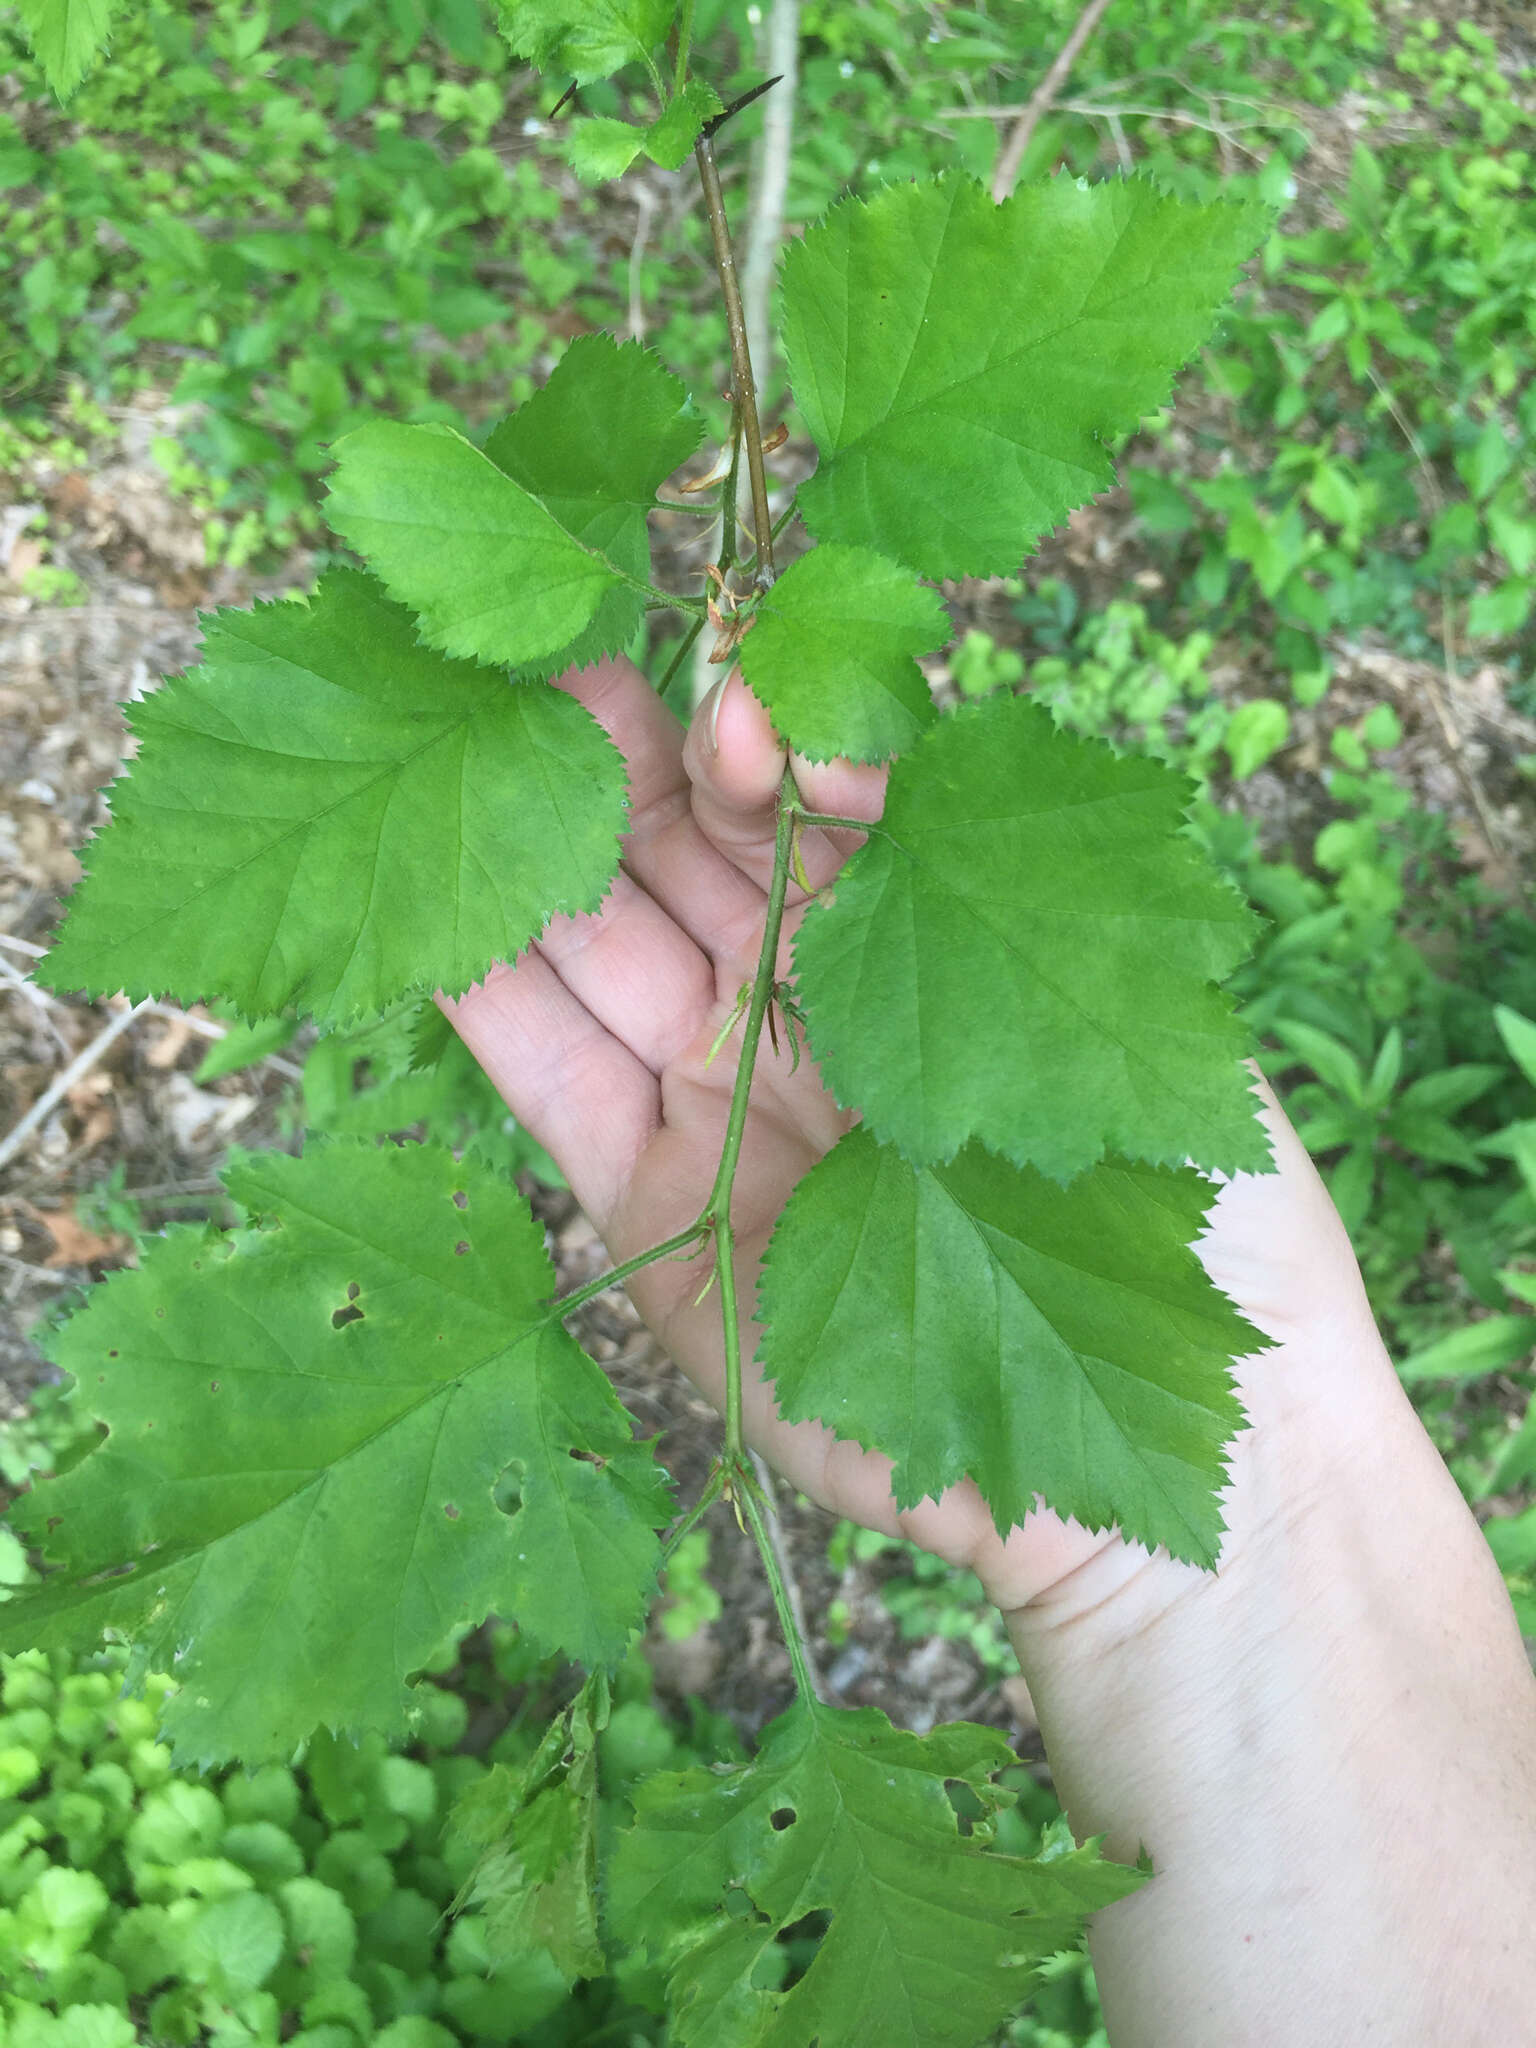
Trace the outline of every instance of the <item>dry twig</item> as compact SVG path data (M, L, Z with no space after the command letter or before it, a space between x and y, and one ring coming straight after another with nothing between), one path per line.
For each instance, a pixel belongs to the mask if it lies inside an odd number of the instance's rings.
M76 1084L93 1068L108 1049L141 1015L156 1008L152 1001L145 1000L118 1013L56 1078L0 1143L0 1167L6 1165L36 1129L42 1125Z

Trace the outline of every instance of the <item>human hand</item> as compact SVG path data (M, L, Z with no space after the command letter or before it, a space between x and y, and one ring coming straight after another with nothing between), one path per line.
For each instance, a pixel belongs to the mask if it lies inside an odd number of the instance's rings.
M1529 1884L1512 1885L1536 1837L1536 1753L1529 1727L1530 1676L1496 1566L1391 1371L1336 1212L1272 1095L1260 1090L1278 1170L1223 1186L1197 1249L1211 1276L1276 1346L1235 1369L1250 1424L1233 1442L1221 1571L1212 1575L1039 1511L1002 1540L969 1482L902 1514L891 1499L888 1461L811 1424L786 1425L753 1368L743 1373L746 1434L793 1484L829 1508L975 1569L1008 1620L1073 1827L1127 1858L1149 1846L1161 1871L1156 1883L1098 1917L1093 1945L1110 2036L1120 2048L1256 2048L1326 2038L1448 2042L1478 1999L1492 2017L1476 2040L1513 2040L1529 1998L1520 1936L1533 1910ZM518 1118L551 1150L618 1262L687 1228L707 1202L725 1133L737 1046L705 1059L759 953L784 758L763 711L734 677L701 711L687 736L630 664L614 660L562 681L607 728L629 761L632 823L616 888L598 915L558 922L530 952L445 1009ZM750 1356L755 1268L794 1184L849 1125L804 1057L797 1070L761 1046L733 1198L744 1356ZM719 1302L699 1295L710 1259L652 1263L628 1282L641 1313L684 1370L719 1405L725 1378ZM844 817L878 816L884 776L871 768L794 764L807 806ZM807 833L803 853L813 886L829 883L855 839Z
M608 730L629 763L631 823L615 888L598 914L557 921L532 950L444 1009L520 1121L554 1155L617 1263L686 1228L703 1208L720 1157L736 1063L735 1037L706 1065L711 1046L757 962L785 756L762 709L736 676L718 686L687 734L629 662L612 660L561 680ZM953 1564L972 1567L1001 1607L1022 1606L1117 1540L1039 1511L1004 1541L972 1484L900 1512L890 1496L890 1462L813 1424L786 1425L751 1364L743 1373L747 1437L793 1485L832 1510L888 1534L904 1534ZM1223 1192L1201 1251L1216 1278L1261 1327L1280 1337L1300 1313L1328 1315L1345 1299L1364 1312L1352 1259L1330 1204L1272 1098L1265 1097L1282 1172L1243 1180ZM733 1202L745 1359L756 1349L752 1310L758 1264L788 1193L849 1125L806 1057L797 1066L761 1045ZM723 1404L724 1356L718 1299L697 1300L710 1266L706 1254L649 1265L628 1282L643 1316L683 1369L717 1405ZM843 817L879 817L885 771L846 763L795 762L796 781L809 808ZM818 888L831 881L858 836L807 831L802 848L808 879ZM780 972L805 898L792 886Z

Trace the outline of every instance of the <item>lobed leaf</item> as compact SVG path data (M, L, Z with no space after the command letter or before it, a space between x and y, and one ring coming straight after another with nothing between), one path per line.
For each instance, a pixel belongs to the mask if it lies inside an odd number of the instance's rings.
M796 937L793 960L813 1050L838 1101L861 1108L873 1131L919 1165L948 1159L972 1136L1009 1159L1065 1181L1110 1151L1154 1163L1191 1163L1225 1171L1262 1168L1270 1158L1242 1060L1248 1036L1215 983L1245 957L1256 920L1180 829L1189 786L1168 768L1056 730L1045 710L1022 698L1001 696L945 716L892 768L882 821L838 876L831 900L812 904Z
M658 1528L670 1514L667 1486L602 1373L543 1306L554 1281L541 1230L510 1183L440 1147L313 1143L302 1160L274 1153L237 1159L225 1184L252 1222L225 1236L185 1228L150 1246L140 1270L115 1275L64 1328L56 1359L77 1378L74 1402L110 1432L89 1457L18 1502L12 1516L56 1569L0 1610L0 1643L7 1649L81 1647L110 1629L132 1640L140 1668L171 1670L181 1685L164 1712L178 1762L282 1758L319 1726L402 1735L410 1725L410 1681L452 1631L496 1613L513 1619L539 1648L598 1664L620 1657L655 1591Z
M796 399L820 451L819 469L797 494L801 512L817 537L876 548L931 579L1011 572L1040 535L1115 480L1105 443L1165 401L1174 372L1206 336L1239 268L1269 226L1270 211L1255 202L1186 203L1141 177L1090 186L1063 176L1024 188L998 206L974 180L948 176L926 184L892 184L869 201L845 200L788 249L783 268L784 339Z
M607 1676L600 1672L590 1678L568 1711L553 1723L535 1753L519 1771L499 1764L463 1792L452 1813L451 1832L467 1847L478 1852L475 1868L455 1907L472 1906L485 1916L487 1942L493 1966L536 1951L546 1951L567 1980L604 1974L606 1965L598 1928L597 1828L599 1790L596 1739L609 1720Z
M561 525L585 545L595 547L634 580L643 582L651 570L647 513L661 481L696 451L703 426L681 381L663 369L655 355L635 343L618 344L604 334L577 337L539 392L494 428L485 445L486 457L549 508ZM608 592L590 625L574 644L559 649L560 666L582 666L628 645L643 613L643 600L630 584ZM546 658L539 672L552 673L554 661Z
M649 563L646 515L659 483L696 449L702 428L680 383L642 346L590 335L574 343L544 387L493 432L481 450L448 427L375 421L338 439L326 511L331 526L368 561L388 591L419 614L423 641L448 653L495 665L539 666L541 675L628 644L645 611Z
M522 686L419 647L406 614L356 571L329 571L312 600L215 613L208 623L203 663L131 709L141 753L113 794L113 818L87 854L88 879L77 889L46 969L54 988L176 996L183 1004L223 996L248 1018L296 1007L330 1024L381 1010L410 990L464 991L498 958L511 958L557 913L595 909L612 879L625 812L625 767L599 726L571 696L540 684Z
M572 120L561 138L561 154L576 176L585 183L600 184L621 177L642 149L646 132L643 127L616 118L603 116L579 116Z
M879 2043L881 2048L975 2048L1025 1997L1039 1961L1079 1941L1086 1915L1136 1890L1139 1873L1102 1860L1095 1846L1029 1862L990 1851L990 1818L1006 1795L991 1781L1014 1758L996 1731L955 1723L922 1738L894 1729L877 1710L842 1711L798 1704L767 1727L756 1760L730 1769L658 1774L636 1788L636 1825L619 1839L611 1871L610 1906L617 1930L668 1962L673 2035L679 2048L801 2048L813 2040ZM805 1973L787 1990L773 1989L772 1953L783 1930L817 1912L830 1912L831 1923ZM982 1808L970 1838L961 1837L946 1783L964 1784Z
M1062 1188L1034 1170L1015 1167L971 1143L947 1165L915 1169L861 1126L848 1133L798 1185L777 1224L760 1279L761 1358L787 1420L815 1419L894 1460L893 1493L904 1509L971 1476L1004 1535L1039 1503L1096 1530L1116 1522L1126 1536L1206 1566L1214 1563L1223 1526L1215 1493L1225 1479L1225 1447L1242 1420L1230 1360L1268 1345L1209 1279L1189 1246L1201 1231L1215 1190L1195 1173L1106 1162Z
M608 76L632 62L643 62L666 37L675 12L673 0L496 0L503 32L513 53L526 59L540 69L571 73L577 85Z
M821 762L842 756L862 761L880 761L904 750L937 715L927 682L914 657L945 645L953 630L942 599L893 562L866 549L825 542L797 560L759 601L751 630L740 646L742 676L772 715L776 729L797 751Z
M571 120L562 137L561 152L580 180L599 184L621 176L642 151L654 162L670 171L679 169L693 149L707 119L721 111L722 103L717 92L703 81L690 79L655 120L639 125L610 117L585 115Z
M106 42L116 0L17 0L18 12L49 87L62 102L78 87Z
M679 170L694 148L706 122L723 110L723 103L717 91L703 80L691 78L645 131L644 146L647 155L663 169Z

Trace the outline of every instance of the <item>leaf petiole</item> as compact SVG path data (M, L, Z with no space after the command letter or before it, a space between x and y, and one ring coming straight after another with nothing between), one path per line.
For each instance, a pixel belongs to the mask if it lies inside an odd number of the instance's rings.
M701 1217L686 1229L619 1264L552 1303L543 1322L563 1321L589 1301L639 1271L668 1257L687 1254L701 1249L710 1232L710 1224Z
M791 1598L759 1504L754 1491L744 1486L737 1489L735 1498L743 1509L759 1552L772 1594L781 1630L790 1658L798 1693L807 1706L814 1707L821 1703Z
M663 1571L683 1541L708 1510L726 1491L726 1468L723 1461L717 1459L697 1500L673 1530L663 1545L657 1571Z
M730 1214L731 1195L743 1138L753 1073L765 1018L775 985L777 954L788 886L793 815L787 799L792 783L786 773L776 824L774 864L770 881L765 922L718 1170L704 1216L713 1226L716 1267L722 1293L721 1310L726 1359L726 1455L739 1463L743 1456L740 1334L734 1270L734 1232Z
M876 821L797 809L796 814L801 827L828 830L845 830L888 837L892 836L886 828ZM808 886L802 881L802 888Z
M674 95L681 95L687 83L695 7L695 0L683 0L676 31L676 50L673 85Z

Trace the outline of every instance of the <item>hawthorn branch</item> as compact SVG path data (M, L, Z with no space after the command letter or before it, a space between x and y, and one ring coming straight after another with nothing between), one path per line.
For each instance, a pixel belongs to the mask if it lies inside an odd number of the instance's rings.
M713 133L724 120L767 86L759 88L706 125L695 151L728 323L732 360L732 391L735 420L744 439L751 487L754 531L757 552L754 586L761 591L774 582L773 532L751 354L733 250L713 144ZM727 506L727 526L734 520L734 503Z
M751 1085L762 1029L776 983L778 946L786 899L795 819L792 778L786 773L786 789L781 795L776 826L774 863L769 888L764 931L755 971L719 1166L702 1218L713 1228L716 1276L721 1290L721 1313L726 1355L726 1458L733 1468L740 1468L744 1458L742 1418L742 1367L734 1261L734 1231L731 1215L731 1197L744 1134Z

